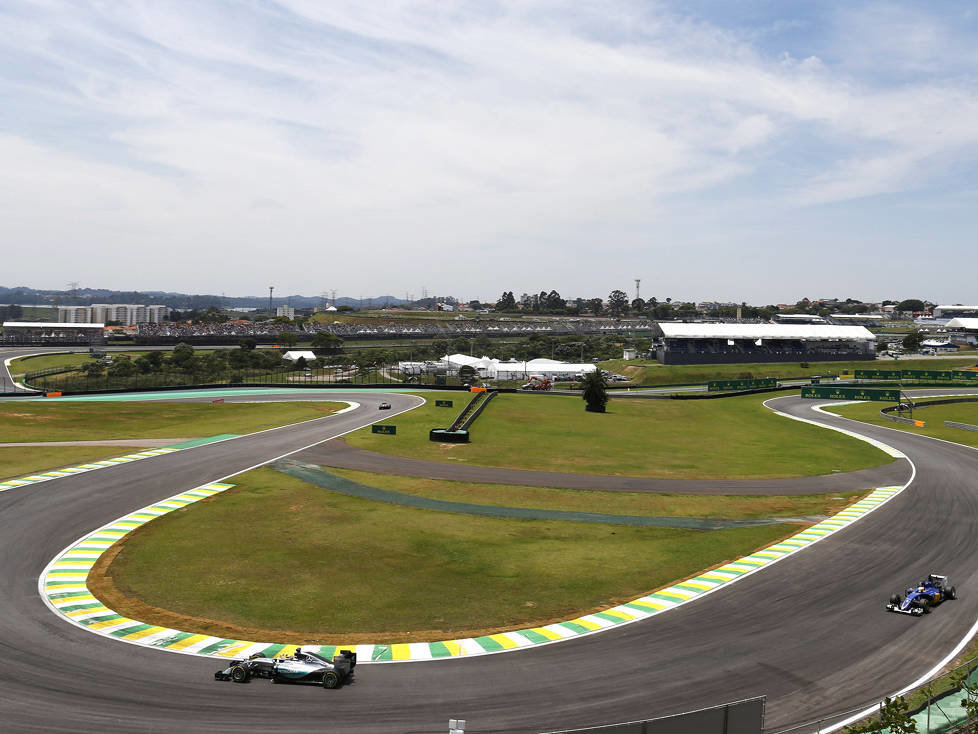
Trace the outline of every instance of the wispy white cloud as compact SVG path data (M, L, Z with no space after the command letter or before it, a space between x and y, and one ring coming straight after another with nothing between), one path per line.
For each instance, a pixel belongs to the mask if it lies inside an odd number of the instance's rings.
M5 183L20 215L10 237L56 243L56 225L40 238L31 222L58 212L75 211L86 226L63 229L63 238L83 236L97 249L105 231L194 253L205 246L248 257L224 259L241 290L257 287L244 265L273 242L304 251L308 264L298 281L317 269L393 291L411 269L417 252L490 247L590 262L598 233L640 264L662 258L646 246L654 232L680 228L676 217L706 206L736 216L759 206L789 209L936 187L954 161L974 156L978 137L978 95L972 82L973 47L943 19L876 3L832 16L838 53L826 58L772 53L755 45L758 35L687 17L675 6L622 1L593 6L556 3L355 3L282 0L260 4L119 2L13 4L0 12L0 57L17 61L0 72L0 91L19 112L0 114L0 155L10 176ZM443 263L442 280L485 298L493 295L503 274L477 274L460 264ZM885 27L872 27L870 18L892 18L908 77L869 73L883 63ZM363 266L386 257L391 275L362 277ZM584 289L588 278L566 270L567 290ZM187 277L177 264L163 265L155 277ZM941 44L959 59L950 69L940 65ZM776 31L805 25L781 18L771 22Z

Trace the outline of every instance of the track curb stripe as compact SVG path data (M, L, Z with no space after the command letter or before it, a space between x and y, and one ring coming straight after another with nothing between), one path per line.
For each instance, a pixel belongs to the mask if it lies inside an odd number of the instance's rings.
M169 447L149 449L131 454L76 466L24 476L0 482L0 492L7 491L14 488L43 482L68 476L74 476L78 474L174 452L181 449Z
M850 525L901 492L903 487L879 487L864 498L836 515L754 553L623 604L566 621L548 625L476 637L433 642L318 646L321 653L331 657L339 648L355 650L363 663L410 662L500 653L551 644L635 622L691 602L804 549ZM39 579L39 591L50 609L67 621L101 635L134 644L184 653L225 659L259 652L271 656L290 654L296 646L277 643L233 640L161 627L125 617L104 606L87 588L87 575L102 553L127 534L157 517L228 490L233 484L216 482L186 491L131 513L79 539L50 562Z

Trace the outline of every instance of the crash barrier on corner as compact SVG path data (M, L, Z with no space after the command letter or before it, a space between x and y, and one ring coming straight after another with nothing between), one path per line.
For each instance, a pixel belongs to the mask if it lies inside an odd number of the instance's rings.
M960 397L956 398L947 398L909 403L913 410L918 410L941 405L978 402L978 397ZM923 427L922 421L891 414L901 410L902 404L885 407L880 412L881 417L896 422L919 427ZM946 427L978 431L978 426L950 421L943 421Z
M562 730L549 732L546 734L761 734L764 724L765 705L766 697L762 696L684 713L644 720L584 728Z
M978 432L978 425L969 424L950 421L944 421L945 427Z
M762 388L772 388L778 386L779 378L775 377L770 378L748 379L720 380L712 380L707 383L707 388L709 392L724 391L737 391L752 390Z

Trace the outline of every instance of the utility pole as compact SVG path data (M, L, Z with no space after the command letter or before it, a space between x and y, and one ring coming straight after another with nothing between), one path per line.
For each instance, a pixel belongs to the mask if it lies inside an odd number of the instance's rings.
M268 305L269 315L272 316L274 315L273 306L273 294L274 286L269 286L269 303Z
M635 281L636 289L635 294L635 298L637 301L640 297L640 283L641 279L636 277Z

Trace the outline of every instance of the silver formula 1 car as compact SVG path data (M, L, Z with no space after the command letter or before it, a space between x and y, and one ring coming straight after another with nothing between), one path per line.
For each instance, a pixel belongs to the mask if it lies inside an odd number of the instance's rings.
M235 660L228 667L214 673L216 680L244 683L253 678L266 678L274 682L311 682L319 684L328 689L338 688L341 684L349 682L353 679L357 653L343 649L330 660L316 653L303 651L299 647L293 655L280 658L268 658L258 653L243 660Z

